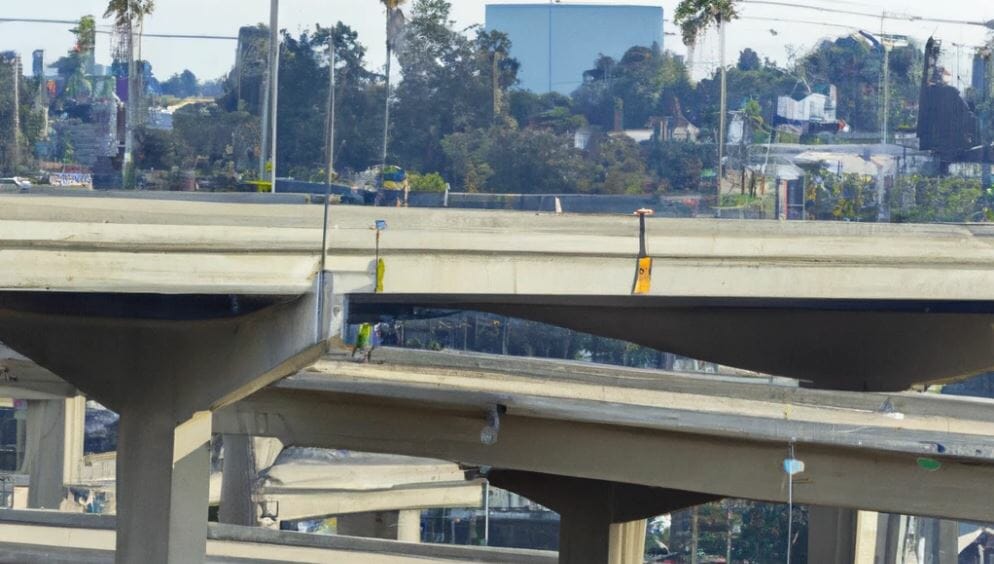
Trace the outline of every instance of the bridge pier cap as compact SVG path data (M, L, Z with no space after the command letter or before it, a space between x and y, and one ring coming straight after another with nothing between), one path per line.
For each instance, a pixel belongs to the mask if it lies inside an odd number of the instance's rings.
M117 563L152 564L203 561L206 538L211 411L234 402L317 361L326 349L331 315L331 289L321 282L331 276L316 276L311 292L296 296L113 294L24 292L0 292L0 340L119 414Z

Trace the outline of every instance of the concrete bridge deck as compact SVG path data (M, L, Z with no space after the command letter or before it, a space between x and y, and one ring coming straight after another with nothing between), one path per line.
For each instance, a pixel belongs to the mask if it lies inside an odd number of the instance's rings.
M720 377L712 378L524 359L383 350L373 354L382 363L360 364L333 357L215 414L215 430L277 437L288 444L426 456L468 464L667 488L723 496L779 502L787 501L786 479L781 464L792 442L808 468L795 480L794 502L986 522L994 522L994 496L985 485L994 477L994 411L992 402L907 393L855 393L820 391ZM489 407L506 406L496 445L486 447L479 438ZM930 472L921 461L936 461L941 468Z
M648 249L655 262L650 295L632 296L637 240L637 221L624 216L562 216L507 212L335 207L331 214L327 259L335 293L331 315L336 327L350 308L353 314L398 313L417 306L488 311L556 324L731 366L808 380L823 388L898 391L916 383L955 379L994 368L994 227L983 225L918 225L657 219L648 221ZM64 312L82 315L230 315L262 308L312 292L320 264L322 209L312 206L0 195L0 311ZM376 219L387 220L380 253L386 262L383 293L373 295L375 236L370 228Z
M323 536L212 524L207 527L207 563L250 564L347 562L351 564L445 564L479 563L510 564L553 564L557 561L555 553L541 551L423 544L338 536ZM115 518L109 517L36 511L2 511L0 515L0 564L102 564L114 562Z
M648 251L656 262L648 295L632 295L637 243L636 222L632 217L554 216L519 213L353 208L333 209L327 249L321 249L321 209L315 206L274 206L0 195L0 341L121 415L119 437L117 559L137 563L199 561L205 550L197 517L206 513L212 414L315 362L344 321L428 307L486 311L550 323L726 365L804 380L817 387L871 391L907 389L911 384L960 378L994 368L994 230L989 226L753 222L661 219L648 221ZM706 491L691 502L719 494L782 501L785 492L778 471L787 435L804 435L799 423L784 433L767 408L755 416L754 426L766 420L768 435L728 438L711 429L702 436L672 429L672 421L720 421L704 401L686 404L688 413L652 419L665 405L551 393L533 389L455 390L464 397L445 396L445 387L428 381L409 388L423 399L386 398L362 389L383 383L357 377L352 388L322 391L280 388L259 419L238 421L247 429L300 435L307 418L325 422L334 442L370 443L386 450L435 450L419 454L508 468L528 468L621 482L662 485L657 468L670 466L665 481L690 493ZM964 445L932 473L916 464L916 454L815 443L805 447L811 482L797 490L811 502L989 520L984 439L971 457L968 430L935 442L926 417L902 434L890 428L886 436L939 445ZM482 406L504 398L532 410L510 415L498 444L483 450L478 440ZM377 293L373 222L378 218L391 225L381 238L383 292ZM871 489L852 476L888 477ZM909 483L932 495L908 500ZM857 436L861 418L839 422ZM656 421L659 428L642 428L640 421ZM303 412L295 427L279 430ZM318 272L327 250L327 272ZM880 418L894 419L882 404ZM304 438L321 443L328 434Z

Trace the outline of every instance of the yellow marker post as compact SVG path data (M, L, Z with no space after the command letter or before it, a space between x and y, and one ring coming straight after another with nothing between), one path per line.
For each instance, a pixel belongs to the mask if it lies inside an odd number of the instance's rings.
M387 224L385 220L376 220L372 228L375 230L376 241L375 246L375 282L374 291L377 293L383 293L383 281L385 274L385 262L380 256L380 241L381 233L387 229Z
M633 290L633 295L645 295L650 294L653 259L647 255L645 232L645 217L653 215L655 211L643 208L636 211L634 214L639 217L640 226L639 239L639 251L636 274Z

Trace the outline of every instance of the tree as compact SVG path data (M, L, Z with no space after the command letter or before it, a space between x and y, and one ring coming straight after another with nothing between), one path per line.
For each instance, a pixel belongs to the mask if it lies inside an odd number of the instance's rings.
M658 50L658 46L648 47L636 46L629 49L619 62L603 55L595 61L594 68L584 73L584 83L573 94L574 107L578 113L582 113L590 123L608 129L613 126L614 118L615 100L621 100L624 126L628 128L641 128L646 126L652 116L665 114L667 101L689 97L692 91L687 69L682 60L670 52Z
M445 192L446 188L446 183L443 177L437 173L422 174L412 173L409 178L410 190L417 192Z
M808 508L795 505L792 516L792 538L787 539L788 521L790 513L786 505L751 502L745 502L746 506L742 514L742 525L740 537L733 545L733 561L764 562L781 562L786 560L786 550L789 541L791 545L792 560L799 562L807 562Z
M184 98L196 96L199 92L200 88L198 78L189 70L185 70L181 73L175 74L166 81L162 83L161 88L163 94L170 95L180 98Z
M762 65L758 54L750 48L747 48L740 52L739 60L737 66L738 69L742 71L752 71L759 70Z
M414 4L406 35L406 48L397 53L404 79L396 88L396 103L392 112L395 134L390 151L405 168L413 170L445 170L447 166L441 140L454 133L489 129L493 124L505 125L507 98L503 92L517 81L517 62L504 54L510 52L510 42L505 34L488 32L477 29L474 37L453 29L450 15L451 5L446 0L419 0ZM493 112L495 96L495 69L497 97L500 102L497 115Z
M704 31L712 25L720 26L737 18L738 14L736 0L682 0L677 8L674 21L681 29L682 38L685 45L693 45Z
M280 98L286 103L281 112L281 123L278 146L280 153L278 161L286 165L292 175L302 178L318 177L327 167L327 136L325 120L315 118L326 115L330 83L330 59L327 55L327 45L334 44L338 66L336 70L336 104L338 108L336 123L335 160L337 170L363 170L380 162L379 125L382 119L382 86L377 75L365 68L366 49L358 40L358 34L348 26L340 22L330 27L319 26L313 31L305 31L296 37L284 32L281 65Z
M592 188L594 192L607 194L640 194L644 192L647 184L647 179L644 161L638 145L635 141L626 136L607 136L595 145L589 158L594 163L594 184Z

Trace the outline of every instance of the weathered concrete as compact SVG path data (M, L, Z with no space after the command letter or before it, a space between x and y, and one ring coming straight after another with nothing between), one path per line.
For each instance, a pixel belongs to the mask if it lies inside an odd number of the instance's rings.
M344 562L359 564L417 564L438 563L553 564L556 560L556 554L543 551L437 545L335 536L312 535L224 525L210 524L207 528L207 562L241 563L286 562L309 563ZM115 518L86 515L45 512L0 511L0 562L15 564L85 563L104 564L114 561L114 538Z
M121 415L117 469L117 511L121 518L116 559L123 563L195 562L203 558L209 479L208 443L212 419L205 412L234 401L313 362L323 351L328 332L319 321L330 319L328 311L319 311L316 290L300 298L243 299L237 296L217 297L37 293L28 291L0 295L0 336L8 345L59 376Z
M608 564L642 564L645 559L647 520L643 520L612 524L610 531L610 551Z
M560 514L560 562L564 564L599 564L619 560L627 564L640 561L644 553L645 527L642 523L641 553L636 561L631 553L637 539L626 538L625 531L613 526L668 513L716 500L715 496L690 492L530 472L502 470L492 470L487 474L491 484L524 496ZM630 546L626 554L626 541Z
M44 368L0 343L0 397L7 398L29 400L55 400L77 396L78 392L74 387Z
M28 400L25 458L22 471L30 476L28 507L40 509L59 509L66 496L66 485L74 483L78 479L79 463L82 459L85 425L85 399L79 395L70 399Z
M251 441L256 457L257 478L252 480L253 487L244 489L234 480L235 488L226 489L227 479L220 473L211 474L210 504L220 504L222 511L226 503L224 495L245 502L250 526L261 524L277 529L281 521L308 519L357 513L401 511L400 524L413 525L412 541L419 527L417 516L423 508L477 508L482 506L480 480L466 480L464 471L451 462L378 454L338 452L327 458L289 460L274 464L282 446L278 439L252 437ZM113 504L116 499L115 476L116 452L85 457L83 479L72 485L103 492ZM228 442L223 455L225 472L230 471L228 447L234 443ZM246 435L229 435L229 441L243 439ZM350 534L367 536L362 530L357 529ZM391 534L402 534L398 529Z
M245 435L223 435L223 471L218 519L223 524L247 526L255 526L258 522L254 497L256 488L257 470L253 438Z
M398 515L397 534L397 540L402 542L421 543L421 510L417 509L412 509L399 511Z
M791 441L808 467L795 483L794 502L980 521L994 521L994 499L984 485L994 478L991 402L907 394L856 394L753 384L751 393L744 382L688 378L664 373L642 374L590 366L588 374L555 377L551 370L538 374L349 363L325 360L316 367L215 414L215 426L220 432L276 436L288 444L426 456L470 464L699 492L718 496L786 502L787 492L781 467ZM496 445L486 446L479 441L487 409L494 403L507 406ZM919 457L933 458L943 465L933 473L919 466ZM907 495L909 484L915 484L915 496Z
M683 355L805 380L830 388L889 390L965 376L994 367L991 324L994 319L994 231L990 226L906 225L754 221L650 220L648 246L656 267L650 296L631 296L637 225L630 217L533 215L524 213L358 208L332 212L329 251L340 309L343 294L355 294L353 305L371 314L388 306L428 305L495 311L627 339ZM133 200L53 198L0 195L0 288L32 291L271 295L300 295L308 290L319 261L321 209L315 206L268 206L162 201L151 205ZM391 227L382 239L381 253L386 263L385 292L371 297L374 238L367 227L382 217Z
M878 513L831 507L808 506L808 564L873 564L877 563Z

